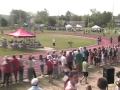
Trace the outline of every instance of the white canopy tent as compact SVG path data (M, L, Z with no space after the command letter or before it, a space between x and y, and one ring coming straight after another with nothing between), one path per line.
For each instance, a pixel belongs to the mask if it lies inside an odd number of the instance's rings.
M82 28L82 26L78 24L77 23L76 28Z
M75 30L82 30L82 26L78 24L77 24L75 28L77 29Z
M65 26L66 30L72 30L73 26L72 28L72 25L69 24Z
M92 31L100 31L101 27L97 25L95 25L92 27Z

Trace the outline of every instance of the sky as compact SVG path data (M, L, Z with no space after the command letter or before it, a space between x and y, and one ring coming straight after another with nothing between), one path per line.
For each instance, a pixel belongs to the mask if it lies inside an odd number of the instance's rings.
M90 9L96 9L96 10L101 12L105 11L109 11L113 12L114 15L116 15L120 14L120 0L0 0L0 14L4 14L9 15L11 10L14 9L23 10L29 12L36 13L38 11L44 10L46 8L51 16L58 15L65 15L66 11L68 11L68 10L75 14L80 15L91 14L90 11Z

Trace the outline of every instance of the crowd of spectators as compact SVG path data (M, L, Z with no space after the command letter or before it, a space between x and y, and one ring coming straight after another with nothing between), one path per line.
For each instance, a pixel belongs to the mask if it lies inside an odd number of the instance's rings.
M83 75L83 78L80 78L80 82L81 84L84 78L85 80L85 84L89 84L88 83L87 77L89 76L89 72L88 67L91 65L98 67L105 65L109 65L116 64L119 62L119 47L114 45L112 46L95 48L93 49L88 49L85 47L77 49L70 51L57 51L49 52L45 55L39 55L39 57L38 58L33 55L31 55L27 58L24 58L24 55L20 55L18 56L12 55L14 56L10 57L5 56L2 61L3 61L0 66L0 77L1 83L3 86L7 86L14 82L16 83L23 82L24 78L25 68L23 68L27 66L27 77L29 81L30 81L38 76L36 73L35 67L34 65L37 60L39 65L41 75L45 75L46 74L45 72L46 70L48 77L49 75L49 82L52 83L54 79L57 79L61 77L61 76L65 76L69 77L65 80L65 88L69 88L71 85L70 81L74 81L74 83L75 83L79 82L77 80L79 76ZM67 90L72 90L70 89L64 89ZM73 77L74 75L74 79L71 79ZM14 77L14 78L11 77L15 76ZM74 87L74 86L75 85L71 86ZM99 84L98 86L100 87ZM76 90L78 89L73 89ZM46 67L48 68L45 68ZM76 74L77 73L79 74ZM70 80L69 78L70 77Z

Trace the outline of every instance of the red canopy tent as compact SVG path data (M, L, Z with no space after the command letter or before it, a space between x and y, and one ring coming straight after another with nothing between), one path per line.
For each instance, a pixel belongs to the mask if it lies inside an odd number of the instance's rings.
M35 34L31 33L33 32L29 32L24 28L23 27L18 29L17 30L17 31L10 33L8 35L21 38L30 37L28 38L35 37Z

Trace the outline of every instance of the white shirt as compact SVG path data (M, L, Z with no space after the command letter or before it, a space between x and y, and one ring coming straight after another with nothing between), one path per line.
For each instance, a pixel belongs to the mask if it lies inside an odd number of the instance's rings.
M66 90L77 90L77 87L73 86L70 81L68 81L66 86L65 89Z
M83 61L82 66L82 71L84 72L88 72L88 63L85 61Z
M44 90L42 89L38 86L33 86L27 90Z
M115 90L120 90L120 87L118 87L117 84ZM116 82L119 81L120 81L120 78L118 78L117 77Z
M24 62L23 58L18 58L19 62L20 62L20 66L24 66L23 62L24 64Z
M67 64L66 57L65 56L61 56L60 60L63 67L65 64Z
M28 64L28 68L34 68L34 65L35 61L31 60L30 60L26 63Z

